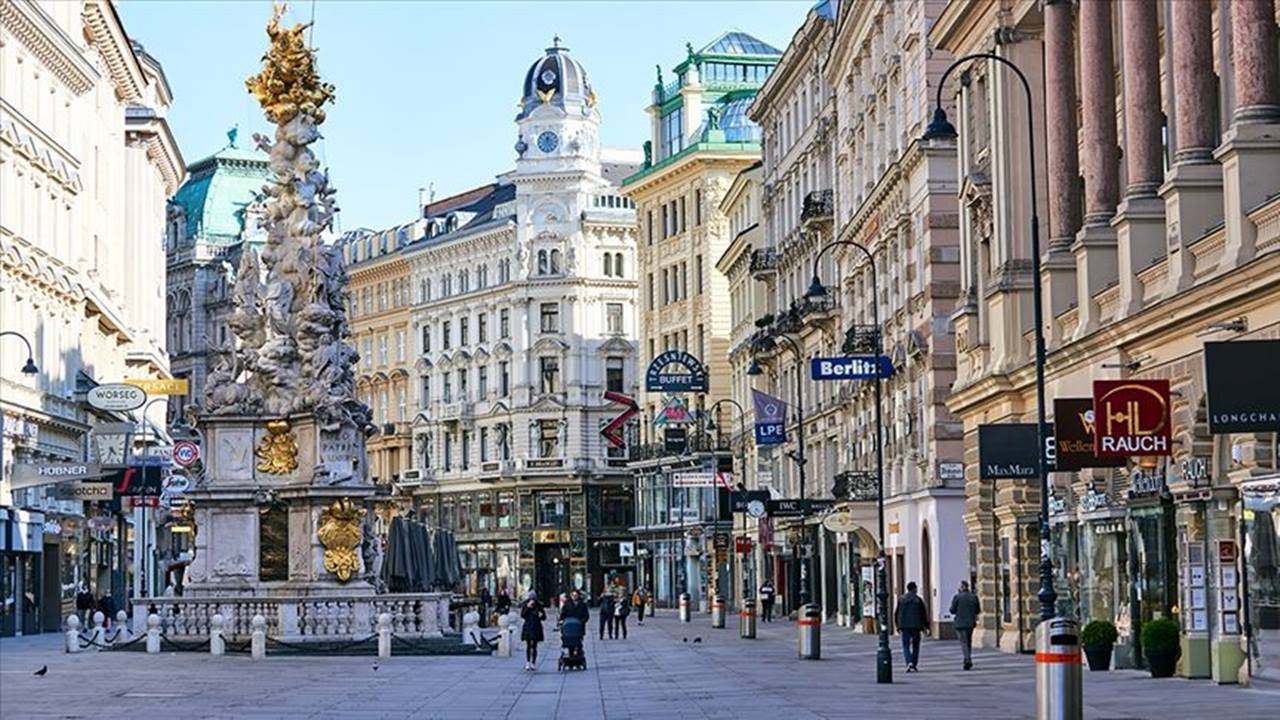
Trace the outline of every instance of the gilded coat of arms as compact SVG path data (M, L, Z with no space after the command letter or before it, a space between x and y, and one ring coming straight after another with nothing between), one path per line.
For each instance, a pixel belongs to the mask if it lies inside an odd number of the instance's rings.
M360 562L358 549L361 543L361 521L364 511L346 497L333 502L330 506L322 511L321 524L317 533L318 538L325 550L324 559L324 566L327 571L333 573L343 583L348 582L359 569Z
M268 432L261 440L254 454L259 460L257 467L258 471L275 475L289 474L298 467L298 447L288 422L283 419L266 423Z

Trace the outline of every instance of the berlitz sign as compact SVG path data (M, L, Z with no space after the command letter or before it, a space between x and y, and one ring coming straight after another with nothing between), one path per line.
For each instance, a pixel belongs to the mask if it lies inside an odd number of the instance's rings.
M1169 456L1172 452L1170 413L1170 389L1168 380L1096 380L1093 385L1095 424L1095 456L1102 458L1141 456Z
M1040 442L1035 424L1005 424L980 425L978 429L980 479L985 480L1039 478L1039 456Z
M1210 434L1219 434L1280 431L1280 383L1275 382L1275 368L1280 358L1280 340L1205 343L1204 352L1207 386L1208 421Z
M849 356L832 358L811 358L811 379L816 380L867 380L892 377L893 371L892 360L886 356Z

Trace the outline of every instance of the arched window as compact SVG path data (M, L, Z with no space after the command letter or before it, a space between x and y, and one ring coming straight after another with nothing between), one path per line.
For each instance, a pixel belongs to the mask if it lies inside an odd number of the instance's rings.
M614 275L619 278L624 277L623 255L619 252L614 254L614 260L613 265Z
M561 271L561 252L557 249L552 249L550 255L550 274L559 274Z
M546 250L538 250L538 275L544 275L549 273L548 255Z
M603 273L607 278L613 275L612 253L605 252L603 258Z

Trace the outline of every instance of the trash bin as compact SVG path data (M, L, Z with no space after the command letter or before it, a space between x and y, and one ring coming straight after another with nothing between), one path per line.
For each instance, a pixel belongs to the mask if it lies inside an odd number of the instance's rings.
M1083 717L1081 648L1079 640L1079 627L1077 622L1069 618L1059 617L1040 622L1036 630L1036 699L1038 720L1079 720Z
M679 618L681 622L687 623L691 621L690 612L690 595L687 593L681 593L678 600L679 614Z
M819 606L815 604L805 604L801 609L798 615L797 622L799 634L799 658L804 659L821 659L821 611Z
M726 625L726 612L725 601L722 596L717 595L713 598L712 605L712 627L718 629L723 629Z
M740 637L744 639L754 639L756 636L756 613L754 600L749 599L745 599L739 614L740 622Z

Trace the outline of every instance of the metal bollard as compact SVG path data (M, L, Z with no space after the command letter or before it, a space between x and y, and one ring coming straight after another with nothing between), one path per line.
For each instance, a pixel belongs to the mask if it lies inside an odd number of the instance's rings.
M723 597L716 595L712 602L712 609L711 613L712 619L712 627L716 629L723 629L726 625L726 612L725 601Z
M265 658L265 643L266 637L265 626L266 622L264 616L260 614L255 614L251 621L252 632L251 633L251 659L258 660Z
M146 652L149 654L159 654L161 646L160 619L157 614L153 613L147 617L147 629Z
M799 658L815 660L821 658L821 611L819 606L813 603L804 605L801 609L797 622L799 633Z
M1079 627L1077 622L1068 618L1058 617L1040 623L1037 627L1035 652L1036 668L1036 700L1038 720L1080 720L1083 715L1081 649L1079 641Z
M210 654L213 656L221 656L225 654L225 639L223 634L224 618L220 613L215 615L211 618L210 631Z
M687 593L681 593L678 600L679 614L679 618L681 622L687 623L691 621L690 612L690 595Z
M66 622L67 630L65 634L66 642L66 653L77 653L82 651L79 642L79 631L81 624L80 619L75 615L69 615Z
M116 614L117 633L113 644L121 644L126 643L132 640L132 634L128 626L128 618L127 614L124 610L120 610Z
M383 658L389 658L391 654L392 626L391 618L390 614L385 612L378 615L377 622L378 646L378 657Z
M754 639L756 636L756 623L757 621L754 601L750 599L745 599L739 614L740 623L740 638L747 639Z

